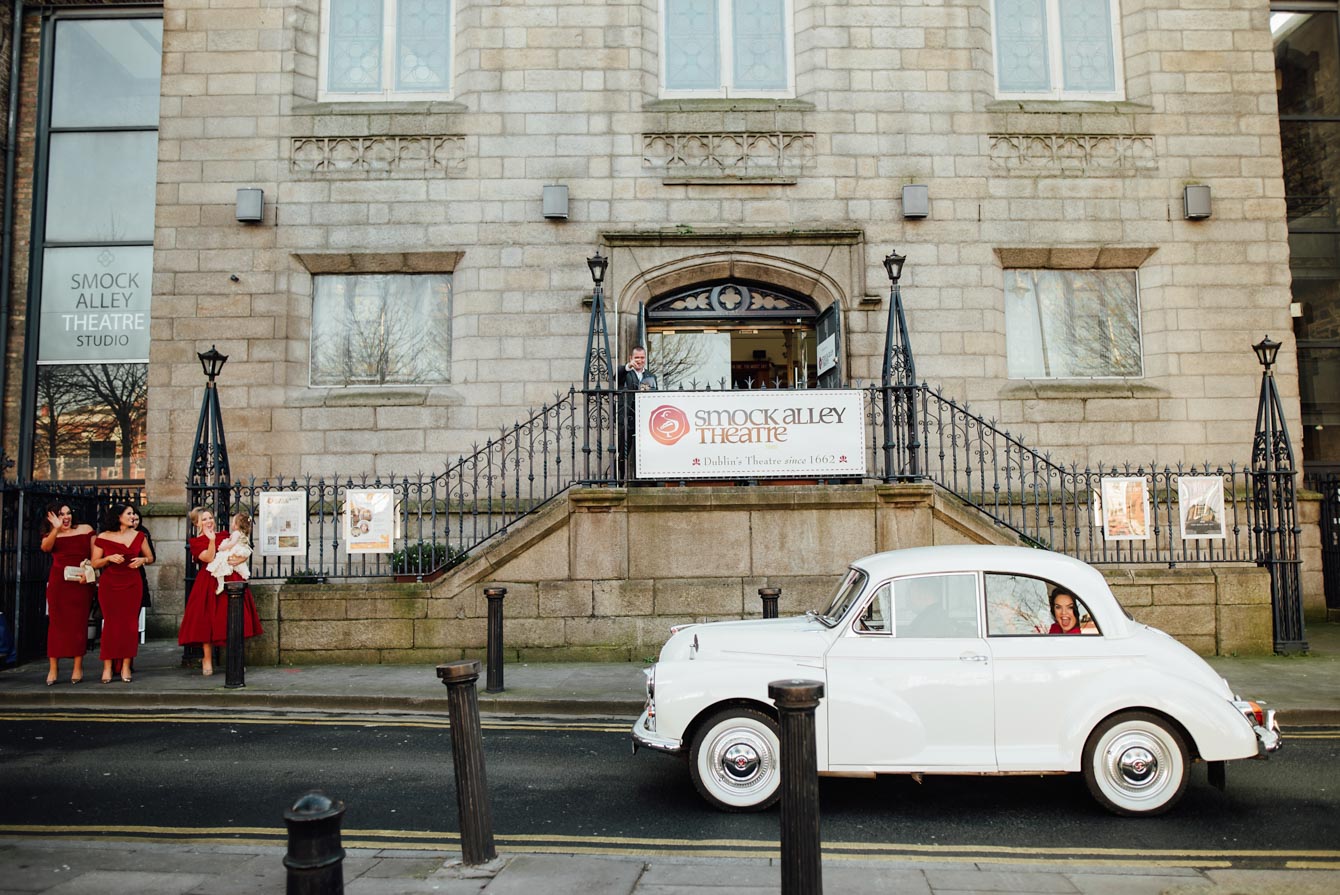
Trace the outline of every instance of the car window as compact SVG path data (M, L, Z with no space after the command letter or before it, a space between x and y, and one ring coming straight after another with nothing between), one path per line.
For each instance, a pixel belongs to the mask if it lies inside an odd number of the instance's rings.
M937 575L898 579L893 584L893 613L896 635L900 638L974 638L979 636L978 611L977 575L970 574Z
M892 629L890 622L892 618L891 601L892 586L886 582L878 588L870 601L862 611L854 625L858 633L891 634Z
M859 569L852 568L839 586L837 591L823 615L829 622L830 627L838 622L852 606L853 602L860 596L869 577Z
M1074 623L1078 624L1080 634L1097 635L1099 630L1083 601L1064 588L1048 580L1028 576L988 573L984 576L988 629L989 636L1024 636L1045 635L1062 632L1051 608L1052 596L1060 591L1072 599L1074 607Z

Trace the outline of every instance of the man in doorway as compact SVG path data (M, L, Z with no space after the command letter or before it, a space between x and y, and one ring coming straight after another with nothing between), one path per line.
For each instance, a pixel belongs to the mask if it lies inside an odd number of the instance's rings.
M623 464L621 472L629 483L635 478L636 418L634 392L657 390L656 376L646 370L646 348L640 345L633 348L629 361L621 371L618 384L621 404L620 427Z

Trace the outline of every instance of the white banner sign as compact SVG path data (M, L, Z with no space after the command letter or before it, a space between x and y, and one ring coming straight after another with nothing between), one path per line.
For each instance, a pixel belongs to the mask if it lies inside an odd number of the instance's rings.
M147 246L98 248L53 248L45 250L38 363L110 363L147 362L149 354L149 329L153 247Z
M636 394L636 473L639 478L733 478L836 476L862 476L866 473L863 393L858 390L815 389L702 392L648 392Z
M276 492L260 492L258 503L259 530L258 551L261 555L282 556L305 556L307 552L306 534L307 518L307 492L280 491Z

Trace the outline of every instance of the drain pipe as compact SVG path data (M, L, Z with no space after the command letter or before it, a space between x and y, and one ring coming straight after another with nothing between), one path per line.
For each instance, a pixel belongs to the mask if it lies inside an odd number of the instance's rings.
M12 272L14 210L15 158L21 62L21 47L24 0L13 0L13 16L11 36L11 56L4 166L4 207L0 238L0 433L5 432L5 391L7 384L5 356L8 344Z

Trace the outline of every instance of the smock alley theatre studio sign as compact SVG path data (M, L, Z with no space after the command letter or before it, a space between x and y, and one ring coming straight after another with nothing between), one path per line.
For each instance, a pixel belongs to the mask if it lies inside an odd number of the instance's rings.
M866 471L863 416L863 392L856 390L796 390L636 393L636 475L640 478L742 478L816 476L863 476Z
M114 363L147 362L149 354L149 328L153 249L149 246L122 247L50 248L43 255L42 298L39 363Z

